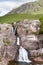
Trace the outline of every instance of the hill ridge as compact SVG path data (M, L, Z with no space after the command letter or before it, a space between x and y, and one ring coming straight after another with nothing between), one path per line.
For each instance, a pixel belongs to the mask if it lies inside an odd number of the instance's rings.
M12 11L8 13L10 14L14 14L15 13L19 14L28 13L33 13L31 12L35 13L39 13L42 12L43 14L43 0L39 1L41 0L39 0L34 2L29 2L24 4L17 8L12 10Z

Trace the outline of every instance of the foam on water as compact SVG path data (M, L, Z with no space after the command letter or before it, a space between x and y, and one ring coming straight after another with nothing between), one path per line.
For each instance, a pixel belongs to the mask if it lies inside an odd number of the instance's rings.
M30 63L32 62L28 59L28 52L21 46L20 45L19 53L19 57L18 61ZM17 37L17 45L19 45L19 37Z

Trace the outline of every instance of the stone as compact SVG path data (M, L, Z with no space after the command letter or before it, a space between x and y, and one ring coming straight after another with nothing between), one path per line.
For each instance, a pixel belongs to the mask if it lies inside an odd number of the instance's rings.
M32 34L35 34L39 32L40 28L40 21L38 20L29 20L27 19L19 23L17 23L18 26L17 31L19 35L20 36Z
M33 59L34 62L39 63L43 63L43 57L37 57ZM40 59L40 60L39 61L39 59Z
M10 45L6 47L5 45L3 57L9 61L14 60L15 60L16 55L18 51L19 47L15 45Z
M2 34L10 34L11 30L11 25L9 24L3 23L5 24L0 24L0 33ZM10 33L8 33L8 32L9 32Z
M6 63L6 65L9 63L9 61L12 61L14 60L17 61L18 55L17 54L18 54L19 46L16 45L11 45L11 44L7 46L2 46L0 50L0 65L2 64L3 65ZM3 60L3 59L5 59ZM4 61L4 60L6 60ZM6 61L6 62L5 62Z
M43 64L43 48L35 50L28 50L29 59L30 57L31 61L35 62L33 61L38 62L40 63L41 61Z
M3 58L1 62L0 61L0 65L8 65L9 62L5 59Z
M36 56L43 56L43 43L41 38L43 37L41 36L37 36L36 33L38 33L40 29L40 21L38 20L31 20L25 19L24 21L17 23L14 24L16 29L16 26L17 28L16 32L17 30L17 34L20 38L20 45L17 45L17 36L14 34L15 30L13 30L13 28L11 24L5 24L7 23L1 24L0 25L0 57L1 61L0 59L0 65L5 65L5 61L6 63L6 65L7 65L9 61L14 61L12 60L17 61L18 60L19 52L19 50L20 46L24 48L28 53L29 57L32 61L34 61L38 60L38 57ZM43 60L41 57L39 58ZM40 45L40 43L41 43L41 44Z
M37 36L33 35L29 35L27 36L23 36L21 37L21 41L20 45L24 47L25 49L29 50L33 50L38 48L38 41Z
M43 55L43 52L42 51L40 51L40 49L37 50L29 50L30 53L30 56L34 58L34 57L37 57ZM42 49L41 50L42 50Z
M16 36L15 36L13 31L12 28L11 24L0 24L0 65L6 65L4 64L8 65L8 62L12 60L12 61L15 60L17 55L15 54L18 54L19 46L17 46L16 41Z

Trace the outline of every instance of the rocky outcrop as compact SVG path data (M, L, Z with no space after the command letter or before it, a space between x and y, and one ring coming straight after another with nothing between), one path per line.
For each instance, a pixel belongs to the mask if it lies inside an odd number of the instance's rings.
M30 50L34 50L39 48L38 44L39 46L38 42L39 42L37 38L37 36L33 35L30 35L26 36L22 36L21 39L21 44L25 49Z
M17 31L19 35L19 36L32 34L37 33L39 32L40 26L40 21L38 20L29 20L27 19L22 22L18 23L18 26Z
M40 59L42 55L43 57L42 47L43 49L43 44L42 40L43 39L41 36L38 35L40 28L41 23L40 22L39 20L26 20L28 19L24 20L23 22L18 23L18 25L17 32L19 36L21 41L20 46L21 46L26 49L29 55L29 58L33 61L36 57L40 57ZM41 40L40 38L41 38L42 38ZM37 60L38 62L38 59ZM42 58L42 60L43 60L43 59Z
M16 56L17 53L18 55L18 52L19 46L17 46L16 41L16 36L15 36L11 25L9 24L0 24L0 65L5 65L6 64L7 65L8 63L8 61L15 60Z
M21 47L23 47L28 52L29 57L32 61L36 61L36 58L38 62L38 60L37 57L40 57L41 58L43 56L43 38L42 35L38 35L38 33L40 28L40 21L39 20L28 20L28 19L25 19L23 22L19 22L19 23L14 24L14 28L11 26L11 24L0 24L0 58L1 58L1 61L0 62L5 62L6 61L6 63L8 63L8 61L15 60L16 61L18 60L18 56L19 56L19 49L21 45ZM17 37L19 37L20 39L19 41L20 41L20 44L19 45L17 45ZM1 65L5 65L5 64L1 64ZM4 58L4 61L3 61ZM15 31L17 31L15 32ZM16 34L15 34L16 33ZM6 65L7 65L7 64Z
M0 50L0 65L5 65L6 64L7 65L9 61L14 60L15 60L16 56L17 53L18 55L17 51L18 52L19 47L15 45L10 45L8 46L2 46Z

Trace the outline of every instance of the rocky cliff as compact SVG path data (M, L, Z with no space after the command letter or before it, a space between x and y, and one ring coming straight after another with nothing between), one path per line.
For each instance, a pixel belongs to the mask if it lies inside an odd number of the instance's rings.
M37 62L39 61L38 59L40 58L40 63L41 62L43 62L42 55L43 57L43 35L38 35L40 29L40 25L41 25L39 20L30 20L26 19L22 22L21 22L14 24L10 25L12 24L0 24L0 65L5 65L6 64L7 65L9 63L7 62L13 60L18 61L19 55L19 50L20 46L24 48L26 50L28 54L28 58L32 60L30 61L36 61L34 62L38 61ZM20 44L18 46L17 44L17 37L21 38L20 39L18 43Z

